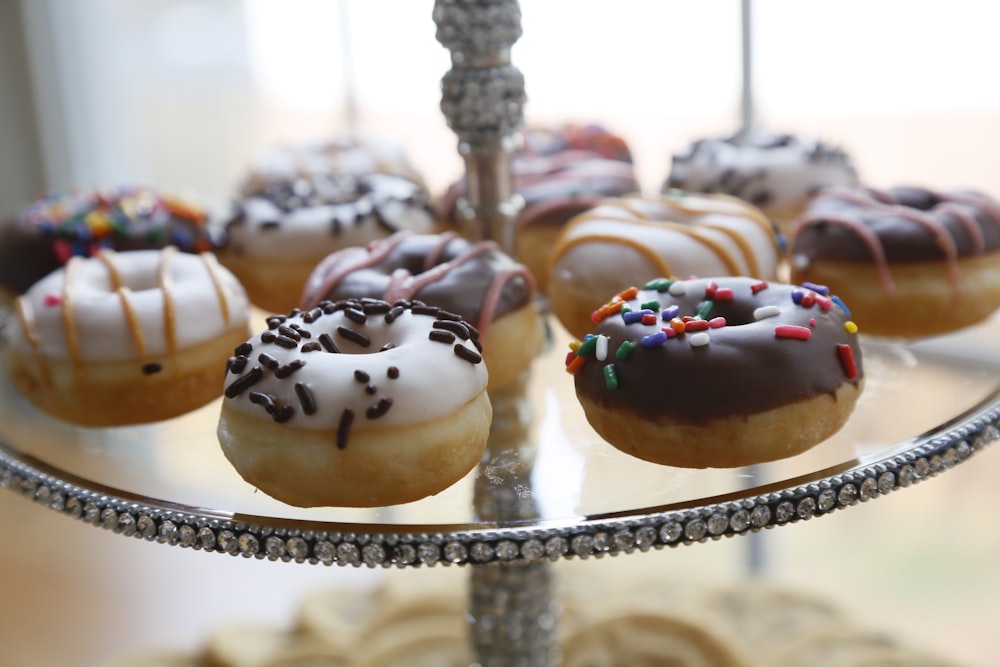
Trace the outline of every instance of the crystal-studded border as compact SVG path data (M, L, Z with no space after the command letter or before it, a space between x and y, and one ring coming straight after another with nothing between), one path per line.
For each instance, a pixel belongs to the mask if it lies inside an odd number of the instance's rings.
M228 514L136 497L79 480L60 477L60 473L0 445L0 485L59 513L126 536L210 552L277 561L376 568L528 562L606 556L678 546L744 534L822 516L873 499L924 480L957 465L1000 438L1000 397L996 397L984 408L938 433L920 439L888 456L812 482L731 501L689 508L610 518L587 518L562 524L450 529L444 525L439 532L416 533L406 526L320 523Z

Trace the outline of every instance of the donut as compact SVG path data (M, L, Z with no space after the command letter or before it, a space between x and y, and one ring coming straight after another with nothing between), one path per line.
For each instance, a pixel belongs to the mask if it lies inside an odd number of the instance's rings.
M728 468L779 459L803 452L836 432L844 424L862 390L864 377L857 330L841 300L819 285L796 286L741 277L722 277L685 280L658 279L618 294L596 314L597 326L566 358L567 370L573 374L577 397L595 431L616 448L642 459L665 465L694 468Z
M200 205L171 193L159 191L149 187L129 185L113 188L50 193L33 201L0 228L0 302L10 303L37 281L62 266L73 256L92 256L102 248L121 250L155 249L171 245L185 252L197 253L216 250L219 242L218 233L209 223L209 216Z
M67 264L34 284L15 304L16 321L8 328L9 340L7 362L14 386L44 413L78 425L96 427L160 421L186 413L218 397L218 361L249 334L247 298L241 284L208 253L188 254L169 246L162 250L111 251L105 248L90 258L72 257Z
M324 300L365 297L394 301L398 299L416 299L458 315L471 324L480 332L486 366L489 370L489 391L509 384L528 368L544 343L544 326L536 310L534 281L526 268L501 251L495 243L488 241L472 243L452 232L424 235L402 232L364 247L348 248L332 254L315 267L307 282L299 305L302 310L309 310Z
M625 140L598 125L581 125L568 124L551 128L533 127L524 132L524 146L513 155L511 162L513 187L522 204L516 219L515 255L534 275L540 293L548 293L549 256L564 225L575 216L587 210L603 199L639 192L641 188L636 176L631 154ZM451 185L439 202L442 218L460 227L458 220L463 216L464 180Z
M637 195L607 200L574 219L562 232L552 253L549 296L552 312L569 332L580 338L592 328L591 314L612 294L625 285L643 283L652 276L688 277L710 275L742 275L768 280L773 279L783 251L783 239L758 209L742 201L726 195L701 195L672 191L662 195L645 196Z
M824 187L853 185L858 182L857 172L852 159L844 150L818 141L760 130L742 131L725 138L704 138L691 143L685 150L672 156L670 171L663 185L664 190L676 188L693 192L730 194L758 207L785 232L789 232L812 198Z
M791 280L826 283L851 304L855 319L867 334L912 338L941 334L983 321L1000 306L1000 203L984 194L970 191L937 191L921 187L897 187L886 190L861 187L827 190L819 196L800 221L792 240Z
M404 230L431 232L439 227L426 187L410 169L383 162L368 145L351 143L277 151L246 179L225 225L225 245L219 252L220 261L243 282L253 303L263 309L274 312L286 312L293 307L313 266L328 254L341 248L358 245Z
M488 374L477 344L477 331L454 314L418 301L358 299L321 302L311 309L268 318L268 328L236 348L227 365L218 437L225 456L246 481L277 500L300 507L327 506L368 507L401 504L434 494L455 483L475 466L484 452L492 411L486 388Z

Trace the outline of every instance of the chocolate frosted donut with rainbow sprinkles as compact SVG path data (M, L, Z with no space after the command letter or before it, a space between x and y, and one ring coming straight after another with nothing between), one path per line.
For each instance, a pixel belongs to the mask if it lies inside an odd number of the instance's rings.
M722 277L685 280L660 279L621 291L596 313L597 326L567 355L566 368L574 377L576 393L587 419L601 437L624 452L655 463L690 468L726 468L774 460L802 453L835 433L844 425L862 391L865 378L857 330L843 301L818 284L791 285L743 277Z
M171 246L185 252L197 253L215 250L219 243L209 223L209 216L199 204L174 194L144 186L122 186L113 188L54 192L34 200L0 229L0 301L11 301L44 276L62 266L72 257L92 256L102 249L125 250L153 249Z

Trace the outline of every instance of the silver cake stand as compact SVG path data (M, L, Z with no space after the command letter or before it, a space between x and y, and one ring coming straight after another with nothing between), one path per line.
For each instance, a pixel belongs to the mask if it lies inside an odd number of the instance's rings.
M806 453L784 460L737 470L682 470L649 464L620 453L601 440L586 423L561 361L570 337L552 321L552 343L521 380L491 394L495 414L486 457L465 479L438 495L407 505L366 510L335 508L297 509L273 501L246 484L226 461L215 438L218 402L168 422L113 429L81 429L45 417L18 395L0 372L0 486L61 514L124 536L203 552L282 562L377 568L469 567L469 638L479 665L553 665L559 662L551 564L561 559L615 556L742 536L823 516L879 498L952 468L1000 438L1000 317L978 326L918 343L862 338L868 384L850 420L838 434ZM442 79L442 109L459 139L459 149L468 167L463 231L469 238L489 238L512 250L517 199L511 189L509 161L522 120L525 82L510 62L510 48L520 35L520 11L514 0L438 0L434 10L439 39L452 53L452 68ZM1 527L6 543L19 544L16 528Z

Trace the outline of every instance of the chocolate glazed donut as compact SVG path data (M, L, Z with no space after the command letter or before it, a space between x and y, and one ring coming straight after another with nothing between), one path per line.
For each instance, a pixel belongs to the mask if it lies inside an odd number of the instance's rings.
M413 300L459 315L479 331L490 376L490 390L502 386L523 372L540 349L543 341L543 328L534 306L535 282L530 272L489 241L472 243L454 233L422 234L401 232L363 247L352 247L333 253L317 265L307 282L299 306L307 311L323 300L370 297L388 301Z
M882 191L870 188L832 189L821 194L800 221L793 238L791 272L792 280L827 283L851 304L857 320L867 333L892 336L915 337L945 332L979 322L1000 307L1000 204L986 195L970 191L938 191L917 187L897 187Z
M864 379L857 331L842 301L819 285L795 286L742 277L720 277L685 281L661 279L619 294L595 314L596 328L567 358L567 370L575 376L576 393L592 426L611 444L644 460L685 467L730 467L777 459L804 451L838 430L851 411Z

